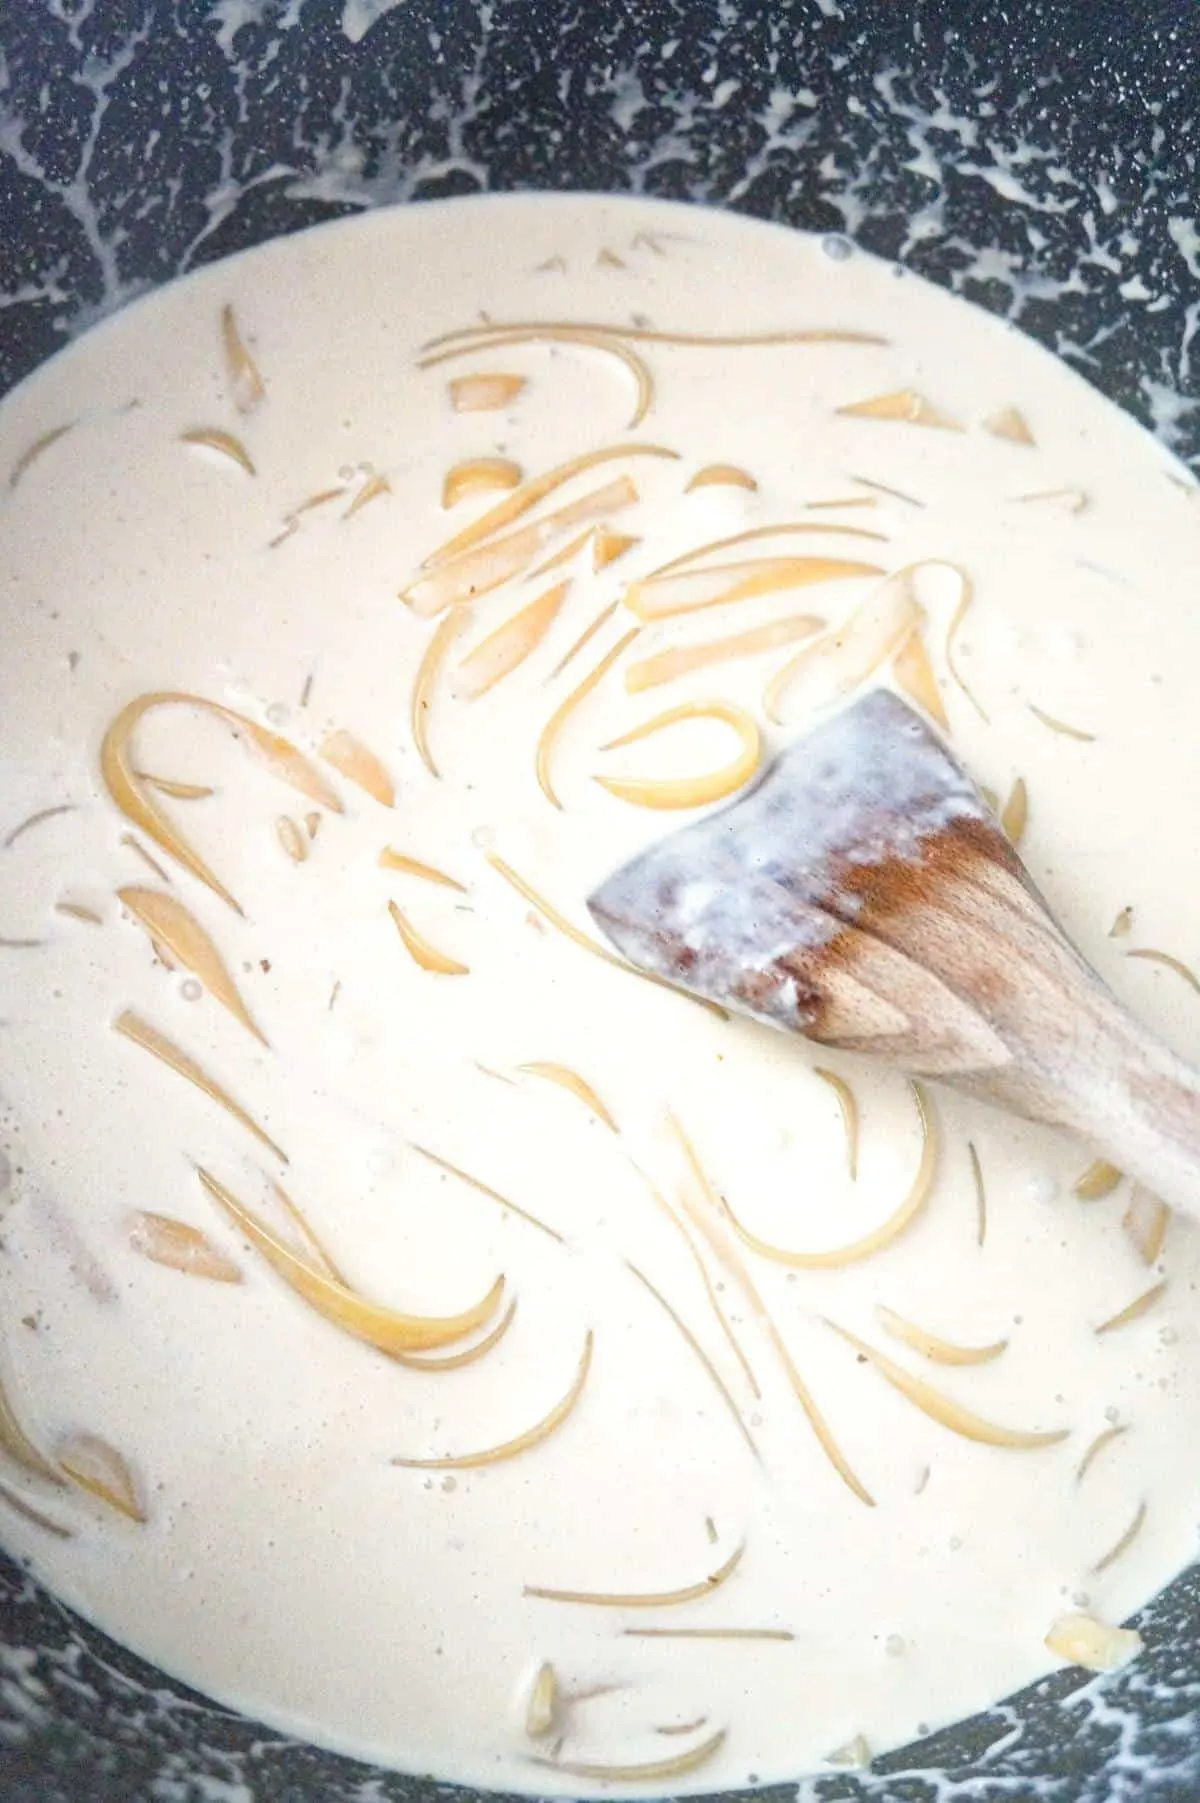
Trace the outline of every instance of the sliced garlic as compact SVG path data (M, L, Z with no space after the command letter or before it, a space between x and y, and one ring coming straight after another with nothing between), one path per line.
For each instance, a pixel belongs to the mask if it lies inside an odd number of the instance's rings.
M441 501L444 509L451 509L463 500L480 494L510 491L520 485L522 474L520 466L510 459L501 457L477 457L456 464L447 471L443 481Z
M1028 446L1034 445L1035 439L1022 413L1014 406L1008 406L993 413L983 421L983 429L995 437Z
M1127 1664L1141 1652L1143 1645L1142 1637L1137 1631L1108 1625L1087 1614L1066 1614L1057 1620L1045 1638L1046 1648L1070 1663L1095 1672L1109 1672L1117 1670Z
M538 1669L531 1687L526 1707L525 1720L525 1733L532 1739L543 1739L553 1731L557 1718L559 1688L554 1666L545 1661Z
M513 373L487 372L453 378L448 385L451 403L455 412L495 411L509 405L521 392L526 385L527 378Z
M1097 1159L1090 1164L1076 1180L1073 1186L1073 1193L1079 1200L1090 1201L1102 1199L1114 1191L1123 1180L1123 1174L1117 1167L1102 1159Z
M835 411L838 415L845 417L904 423L959 432L963 430L960 423L934 406L927 397L914 389L906 388L838 407Z

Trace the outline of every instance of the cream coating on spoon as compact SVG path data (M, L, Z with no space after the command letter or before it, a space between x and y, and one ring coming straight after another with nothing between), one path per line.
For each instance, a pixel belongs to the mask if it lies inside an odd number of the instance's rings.
M1003 799L1020 776L1030 796L1023 855L1066 929L1122 997L1187 1057L1200 1038L1200 996L1143 949L1195 963L1200 844L1162 828L1200 808L1194 689L1200 632L1190 601L1200 509L1163 452L1064 368L1001 324L864 256L833 261L816 240L689 209L529 196L383 213L272 245L137 305L58 358L0 409L4 547L0 895L4 1152L1 1382L32 1445L55 1462L86 1434L119 1453L146 1523L5 1463L4 1482L72 1535L62 1541L0 1503L0 1533L62 1596L146 1656L229 1704L358 1755L473 1783L590 1794L618 1767L632 1792L794 1777L862 1736L876 1752L993 1700L1054 1664L1043 1639L1061 1615L1120 1621L1191 1558L1198 1496L1183 1428L1200 1404L1195 1232L1174 1220L1148 1266L1122 1225L1130 1186L1085 1204L1071 1194L1088 1150L939 1093L936 1170L900 1234L858 1262L832 1262L903 1208L922 1158L918 1116L902 1079L837 1059L858 1108L858 1179L824 1056L652 986L573 944L510 880L513 872L594 941L585 895L682 815L628 804L593 777L691 777L730 760L730 726L702 714L611 752L608 743L683 701L731 703L759 723L768 756L813 719L865 642L842 630L890 572L908 569L956 754ZM596 519L575 518L462 611L425 619L396 597L444 565L424 562L512 489L441 506L446 471L477 457L515 460L528 478L614 445L662 445L677 457L623 453L561 485L499 537L618 482ZM556 809L538 786L534 748L546 721L640 618L621 606L557 675L556 666L625 587L704 545L781 524L809 528L714 551L701 566L820 557L845 569L649 622L564 722L550 754ZM475 1363L421 1372L321 1318L197 1178L199 1166L311 1271L320 1261L273 1186L300 1208L347 1287L395 1316L453 1318L506 1287L474 1333L403 1357L451 1358L514 1317ZM137 781L243 910L241 916L116 806L99 768L105 730L141 694L199 695L297 748L342 811L299 788L212 713L177 704L142 718L128 745ZM763 695L796 643L699 667L649 694L625 692L630 661L806 612L831 629L769 710ZM476 700L457 692L455 670L500 624L565 579L572 585L526 657ZM423 345L487 319L612 324L627 335L505 342L420 369ZM148 1214L184 1222L218 1253L222 1282L147 1257ZM114 1022L131 1015L180 1048L280 1152L160 1060ZM447 383L488 370L524 377L498 411L455 411ZM687 1205L752 1277L752 1292L693 1229L710 1285L653 1194ZM788 1268L740 1241L699 1185L668 1118L676 1117L714 1191L758 1244L827 1261ZM451 617L421 720L439 780L413 746L408 708L419 665ZM861 341L660 344L650 329L706 338L825 330ZM881 1355L958 1407L950 1428L889 1379ZM204 932L189 938L174 914L121 905L118 891L169 893ZM528 1735L530 1697L547 1663L558 1681L546 1735ZM552 570L542 567L593 525L635 541L606 563L588 538ZM944 647L964 592L952 564L974 583L953 651L986 720L955 680ZM499 1464L421 1469L533 1437ZM866 609L883 682L900 646ZM263 389L230 365L226 306ZM945 1346L1003 1350L957 1368L928 1353ZM921 408L860 404L907 393L958 429L921 423ZM1016 406L1034 445L984 427ZM985 1179L986 1233L980 1242L971 1145ZM757 483L690 481L727 464ZM626 1601L551 1601L526 1587ZM1145 1310L1097 1336L1165 1278Z

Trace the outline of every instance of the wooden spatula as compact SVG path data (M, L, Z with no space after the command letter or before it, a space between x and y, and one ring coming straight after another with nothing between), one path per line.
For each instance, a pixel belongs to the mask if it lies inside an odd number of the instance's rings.
M656 844L606 881L588 903L596 922L630 961L684 989L814 1041L882 1057L910 1074L934 1077L1017 1114L1070 1128L1169 1203L1200 1218L1200 1077L1133 1019L1063 935L975 784L932 730L901 699L881 689L867 695L793 745L739 800Z

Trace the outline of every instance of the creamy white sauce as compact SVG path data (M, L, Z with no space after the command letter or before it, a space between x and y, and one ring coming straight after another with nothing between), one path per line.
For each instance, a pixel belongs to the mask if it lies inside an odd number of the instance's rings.
M2 1381L29 1435L49 1454L80 1430L118 1447L140 1487L145 1525L4 1465L4 1484L73 1533L59 1541L0 1502L2 1536L65 1599L160 1666L255 1716L363 1757L476 1784L592 1792L599 1780L532 1764L652 1764L728 1732L713 1758L670 1790L796 1776L861 1736L875 1752L988 1703L1052 1666L1043 1637L1071 1609L1119 1622L1191 1558L1198 1496L1187 1428L1200 1406L1196 1234L1176 1220L1152 1269L1121 1229L1129 1188L1085 1204L1070 1193L1089 1151L938 1092L939 1172L926 1209L887 1250L843 1269L790 1271L742 1252L779 1333L873 1509L857 1498L823 1452L763 1324L728 1269L703 1256L762 1394L753 1396L687 1252L650 1191L705 1207L667 1122L674 1110L716 1188L760 1238L791 1248L837 1247L871 1231L901 1204L921 1156L915 1107L901 1078L841 1059L862 1115L856 1183L825 1056L614 971L541 920L487 860L495 852L588 932L584 897L610 870L680 820L605 795L594 774L688 774L729 756L728 729L700 721L611 754L605 743L681 699L727 699L754 712L792 645L628 697L620 674L631 658L804 611L840 624L880 579L865 576L734 603L652 625L572 719L553 757L559 811L537 789L533 746L552 711L633 621L616 615L564 672L550 674L587 623L632 580L699 544L780 520L849 524L885 538L793 537L725 555L824 554L899 568L925 558L958 562L975 585L957 653L986 721L954 682L943 653L959 581L925 571L926 638L959 756L1003 798L1020 775L1031 797L1025 857L1065 926L1121 996L1186 1055L1196 1041L1200 1002L1179 972L1126 954L1148 946L1195 963L1200 811L1196 499L1162 451L1065 368L1000 323L869 258L724 215L577 198L503 198L382 213L270 245L137 304L52 362L0 409L0 471L66 423L3 495L2 839L40 810L68 805L0 850L0 939L2 943ZM640 496L607 523L640 541L597 575L590 555L483 595L432 698L433 779L413 749L407 708L433 627L398 600L427 556L493 499L440 507L444 472L467 457L506 455L529 475L614 442L668 445L680 459L630 458L578 477L542 513L627 472ZM446 1315L468 1306L503 1272L517 1316L491 1355L437 1375L400 1367L316 1317L200 1188L199 1164L287 1236L270 1181L282 1182L356 1287L395 1308ZM390 811L326 766L344 813L306 802L200 711L163 709L137 729L137 768L216 789L163 807L245 910L238 916L119 813L98 771L103 732L126 702L158 689L194 692L284 734L312 758L331 728L352 730L395 778ZM654 407L635 430L630 373L589 345L516 345L420 371L421 344L484 314L493 319L595 320L706 335L823 328L881 334L886 345L639 346L654 374ZM171 893L210 933L270 1049L152 948L115 893L131 883ZM454 696L453 666L510 613L568 575L572 588L539 650L479 701ZM844 1327L989 1421L1069 1436L1035 1451L976 1445L920 1413L826 1325ZM241 1267L242 1284L218 1284L148 1263L128 1239L138 1209L188 1221ZM112 1027L129 1009L186 1049L289 1155L286 1168L215 1104ZM497 1446L541 1419L569 1389L590 1331L595 1351L578 1406L545 1443L486 1469L426 1472L391 1463ZM745 1544L738 1568L711 1596L669 1608L591 1607L525 1597L525 1585L630 1594L699 1583ZM880 1304L959 1344L1009 1343L989 1364L936 1366L885 1333ZM244 416L233 405L218 321L229 302L265 379L265 399ZM911 387L964 430L846 417L839 406ZM454 413L447 380L489 368L529 377L502 412ZM669 1297L720 1372L761 1455L756 1461L702 1364L628 1263ZM524 1733L530 1683L548 1660L562 1687L556 1728L536 1743ZM594 1086L620 1133L523 1064L566 1065ZM390 902L467 976L418 969L388 916ZM550 1225L556 1239L421 1157L421 1144ZM385 845L453 874L466 894L378 866ZM1143 1317L1098 1340L1093 1330L1165 1274L1168 1287ZM238 435L257 473L180 438L200 427ZM683 489L710 462L742 465L759 487ZM284 855L275 822L322 816L303 863ZM759 1640L630 1637L644 1628L770 1630ZM992 437L983 420L1016 405L1036 444ZM816 717L801 683L768 752ZM979 1243L970 1143L986 1179L987 1239ZM1145 1524L1120 1559L1094 1572L1145 1502ZM1128 1429L1076 1480L1087 1446L1111 1424ZM372 472L389 487L346 518ZM125 841L130 832L163 866L161 882ZM1053 732L1031 704L1095 737Z

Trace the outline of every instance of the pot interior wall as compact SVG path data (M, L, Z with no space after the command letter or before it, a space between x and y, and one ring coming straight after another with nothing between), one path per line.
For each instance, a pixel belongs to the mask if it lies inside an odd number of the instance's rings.
M1200 11L1191 0L1096 0L998 5L972 0L766 0L587 0L187 0L25 0L0 14L0 394L78 330L147 287L264 239L368 206L516 187L623 191L716 204L852 239L999 313L1043 341L1200 467L1200 234L1194 152L1200 115ZM0 1790L13 1803L128 1803L136 1797L171 1803L420 1803L447 1788L363 1767L280 1739L181 1690L77 1620L0 1556ZM1147 1653L1127 1675L1097 1687L1063 1671L997 1709L874 1764L871 1775L829 1774L801 1785L802 1797L950 1803L1017 1797L1099 1802L1140 1789L1160 1800L1200 1796L1200 1594L1193 1570L1144 1612Z

